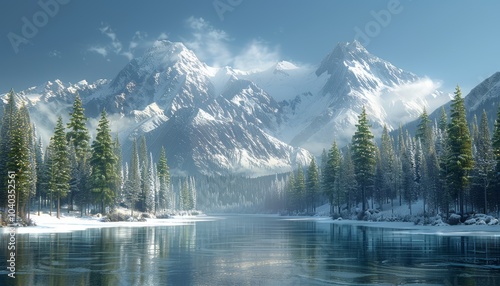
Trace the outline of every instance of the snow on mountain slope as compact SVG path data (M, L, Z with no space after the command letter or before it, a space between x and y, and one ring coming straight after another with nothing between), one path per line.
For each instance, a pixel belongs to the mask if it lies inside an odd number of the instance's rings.
M95 128L101 110L105 108L110 116L115 132L119 134L125 151L124 158L129 158L130 138L146 132L149 139L150 149L156 152L165 144L169 162L179 171L209 173L239 172L247 175L266 174L289 170L298 162L308 164L311 154L306 149L318 155L323 148L329 148L334 138L341 145L350 142L361 107L365 105L376 134L386 123L390 129L418 117L425 106L431 112L440 101L448 100L447 96L437 90L438 84L430 80L399 69L390 63L372 55L357 42L338 44L317 67L283 61L263 71L240 71L231 67L213 68L200 61L193 52L180 43L159 40L141 56L132 60L111 80L101 80L91 84L84 81L74 84L66 84L57 80L20 92L18 96L30 106L34 121L42 125L48 141L58 114L62 114L66 120L77 91L82 98L91 129Z
M320 81L327 77L326 81L319 92L302 93L285 104L285 116L290 119L281 130L281 134L293 145L303 147L318 155L323 148L328 148L334 139L341 145L349 143L357 121L357 117L363 106L365 106L375 134L379 135L385 123L390 130L418 116L422 112L424 107L432 111L439 103L449 99L437 90L439 85L428 79L418 77L412 73L401 70L390 63L371 54L357 42L349 43L339 43L331 53L324 58L315 73Z

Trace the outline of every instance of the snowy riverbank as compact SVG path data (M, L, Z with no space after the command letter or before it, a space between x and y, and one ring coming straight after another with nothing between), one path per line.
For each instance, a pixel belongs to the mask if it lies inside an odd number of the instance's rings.
M52 216L44 212L39 217L35 211L31 215L31 219L35 224L34 226L20 227L15 228L17 233L53 233L70 232L79 230L83 230L91 228L129 227L167 226L186 225L191 224L197 221L212 221L218 218L201 214L203 215L175 215L165 219L149 218L144 221L131 221L109 222L105 222L101 216L83 216L82 218L78 212L68 214L68 213L61 214L61 218L59 220L53 212ZM0 233L6 233L10 231L9 227L0 228Z

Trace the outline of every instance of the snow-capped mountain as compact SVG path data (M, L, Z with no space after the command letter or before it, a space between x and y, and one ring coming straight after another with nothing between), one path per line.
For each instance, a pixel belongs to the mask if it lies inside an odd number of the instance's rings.
M376 132L384 123L393 128L417 117L426 106L429 111L450 98L438 91L434 82L397 68L388 62L372 55L357 42L341 43L317 66L299 65L283 61L266 70L249 72L237 70L230 67L213 68L199 60L195 54L181 43L157 41L143 56L133 59L111 80L100 80L94 83L83 81L73 84L65 84L57 80L18 93L19 98L29 105L35 122L43 129L47 141L59 113L67 117L77 90L82 98L92 131L103 107L110 115L113 130L119 134L126 151L131 138L142 133L147 134L150 150L156 153L162 145L166 145L168 160L175 170L209 174L235 172L249 175L266 174L290 170L298 163L307 164L312 156L306 149L317 155L324 148L328 148L335 138L340 145L350 140L362 106L366 106ZM130 157L125 151L124 160Z
M283 125L278 137L296 146L301 146L317 154L326 146L330 145L334 139L341 145L348 143L354 131L355 125L362 106L366 107L375 132L379 133L385 123L392 130L399 125L417 117L422 112L424 107L431 111L437 106L449 100L449 97L438 91L438 85L429 79L419 77L412 73L401 70L390 63L371 54L360 44L355 41L351 43L339 43L331 53L326 56L314 72L315 81L311 81L310 77L303 78L305 82L302 86L308 87L295 94L295 98L283 102L283 117L289 119ZM295 82L300 82L300 79L291 79Z

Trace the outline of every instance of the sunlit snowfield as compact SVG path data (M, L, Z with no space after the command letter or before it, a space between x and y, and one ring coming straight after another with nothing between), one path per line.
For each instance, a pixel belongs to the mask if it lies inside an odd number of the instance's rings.
M333 223L330 219L290 218L274 216L210 216L196 219L152 220L145 224L136 223L131 227L124 224L111 227L95 228L90 223L79 230L68 230L61 232L64 228L37 228L36 232L17 234L18 249L15 281L7 277L7 270L0 270L0 286L14 281L16 285L332 285L500 285L500 233L498 227L483 226L479 228L452 227L440 228L425 227L415 228L408 224L385 224L368 226L363 223L342 221ZM2 233L0 246L2 257L6 257L6 233ZM463 229L473 231L468 234Z

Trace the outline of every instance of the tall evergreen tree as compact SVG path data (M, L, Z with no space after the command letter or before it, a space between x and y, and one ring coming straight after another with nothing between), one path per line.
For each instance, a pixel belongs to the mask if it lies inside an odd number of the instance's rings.
M446 165L448 172L447 181L453 199L458 199L460 213L464 214L464 198L467 186L469 182L469 173L473 166L472 145L472 141L467 122L464 101L461 95L460 87L457 86L454 98L452 101L451 107L450 122L447 129L448 137L448 147L449 153L446 161Z
M87 119L84 113L85 112L79 94L77 94L74 101L69 121L67 125L68 132L66 133L67 141L72 143L74 145L77 158L78 162L79 161L85 160L89 151L90 144L89 146L90 137L89 132L86 126Z
M67 127L66 139L71 146L70 150L74 150L74 156L72 164L72 169L70 183L71 188L70 195L70 207L72 208L74 200L78 200L78 202L81 206L81 210L83 213L84 204L88 203L90 195L86 184L90 173L88 160L90 155L90 135L86 125L87 120L81 99L77 92L70 114L70 118Z
M495 162L494 178L495 184L495 194L492 195L496 199L495 203L498 211L500 204L500 105L497 113L497 117L495 121L494 127L494 131L492 141L492 146Z
M424 152L427 153L432 143L432 133L431 122L428 116L426 109L424 108L423 112L419 118L419 122L417 128L416 134L415 135L416 139L420 140Z
M291 172L291 173L288 179L287 185L285 191L285 207L287 211L291 212L296 210L295 186L295 179L294 172Z
M371 125L369 124L365 108L364 106L360 115L359 115L355 133L352 139L352 146L353 154L352 154L357 181L361 189L362 209L363 214L366 209L366 202L367 198L366 193L373 184L373 178L375 170L375 165L376 161L375 156L375 145L373 141L374 136L370 130Z
M164 147L162 146L160 153L160 157L157 165L157 169L159 180L160 187L159 188L159 209L168 209L172 207L169 201L170 195L170 177L169 168L167 162L166 152Z
M67 143L66 138L65 130L61 116L59 116L51 142L52 146L52 168L50 182L50 188L57 199L57 218L60 218L60 199L66 197L70 189L69 180L70 182L71 174L70 163Z
M130 162L130 166L128 172L128 177L124 189L124 193L125 201L128 206L131 210L131 216L133 216L133 212L137 202L138 202L139 198L141 182L140 175L139 156L138 158L137 142L134 137Z
M91 170L90 181L92 192L94 193L96 202L101 205L101 211L105 213L105 206L110 206L114 200L114 191L116 188L116 167L117 159L114 150L114 145L109 124L105 110L103 110L98 124L96 138L92 144L92 154L90 160Z
M13 129L11 130L10 147L7 164L9 171L16 171L16 196L17 210L23 221L27 222L29 210L26 210L33 187L36 175L33 168L35 163L34 158L34 147L32 139L33 133L28 111L24 104L14 115Z
M330 204L330 214L333 214L333 209L335 197L337 198L337 206L340 213L340 204L342 188L336 188L336 184L339 176L339 172L341 161L341 155L338 147L336 142L334 141L331 147L327 156L327 160L325 165L323 178L324 182L325 190L325 196L327 197Z
M304 172L302 164L298 164L297 174L295 178L295 192L296 206L296 210L303 212L304 210L305 205L304 201L305 197L305 189L306 191L305 184L305 179Z
M140 211L151 211L152 206L148 204L148 198L150 195L151 189L150 191L151 180L149 172L149 161L147 147L146 139L143 134L140 139L139 148L139 161L141 177L141 190L139 199Z
M382 186L383 192L391 201L391 205L392 211L394 206L394 198L396 197L397 177L396 155L394 151L393 145L393 141L390 136L388 131L387 126L384 125L381 140L380 154L382 178Z
M3 208L7 207L8 197L8 192L7 183L9 179L8 175L8 171L14 171L17 169L9 169L11 165L15 163L10 162L9 153L11 149L13 136L11 135L14 131L16 123L16 118L18 111L15 100L15 95L13 90L9 90L11 91L7 95L7 103L4 107L4 109L0 131L0 187L0 203Z
M480 126L479 127L477 139L475 141L475 149L476 151L474 171L475 175L473 179L480 187L482 195L483 212L487 214L488 202L488 197L487 195L490 184L493 179L495 165L495 161L490 134L486 112L483 110Z
M320 185L319 181L318 170L314 158L312 158L307 173L306 187L307 193L308 208L311 213L314 213L316 210L317 197L320 189Z
M124 181L123 174L122 149L119 140L118 136L115 136L115 138L113 144L113 151L116 158L115 171L115 188L114 192L115 200L115 204L120 204L123 200L123 179Z
M35 148L36 171L37 180L36 185L36 195L38 202L38 215L40 215L41 209L41 204L43 175L43 170L44 162L43 160L44 156L43 145L41 137L38 137L38 139Z

